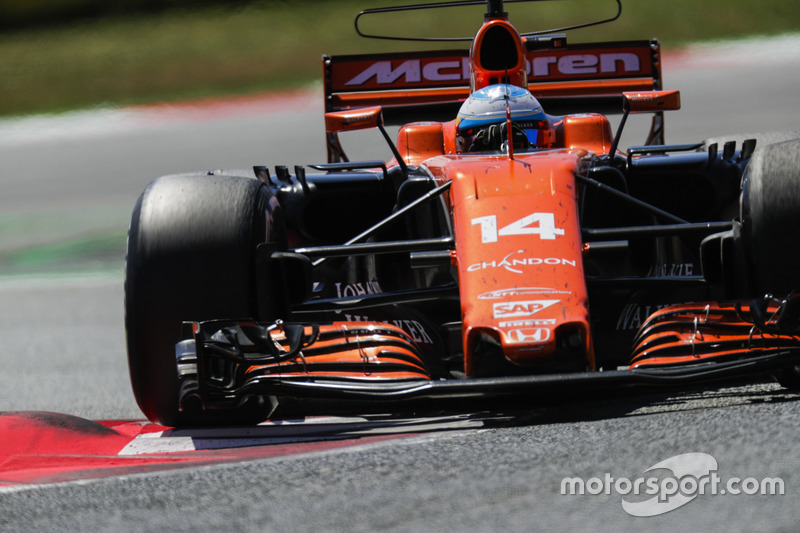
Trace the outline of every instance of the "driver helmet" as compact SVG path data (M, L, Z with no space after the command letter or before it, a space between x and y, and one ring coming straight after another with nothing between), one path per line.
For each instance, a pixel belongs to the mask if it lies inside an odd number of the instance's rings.
M524 150L550 147L552 137L547 117L538 101L527 89L507 84L494 84L475 91L462 105L456 118L456 148L458 153L488 151L507 151L507 107L509 110L512 123L512 141L515 149Z

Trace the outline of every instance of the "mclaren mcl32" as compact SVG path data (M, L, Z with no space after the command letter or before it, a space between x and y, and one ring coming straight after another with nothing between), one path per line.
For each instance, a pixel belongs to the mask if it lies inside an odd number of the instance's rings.
M405 11L484 4L487 12L468 49L323 57L327 162L291 168L254 166L252 172L188 173L157 178L144 191L134 209L129 234L125 279L127 346L133 391L146 417L167 425L208 425L259 421L273 413L418 408L444 403L451 407L489 398L512 402L521 397L551 397L741 378L773 376L789 387L800 382L800 159L800 134L785 133L676 145L664 143L664 113L680 108L680 92L662 87L660 44L656 40L568 44L566 30L519 33L501 0L367 9L356 16L356 30L367 37L400 38L366 33L364 20ZM383 137L393 155L389 161L349 159L339 137L366 128ZM621 133L630 114L652 114L651 130L640 146L620 149ZM621 113L614 132L608 119Z

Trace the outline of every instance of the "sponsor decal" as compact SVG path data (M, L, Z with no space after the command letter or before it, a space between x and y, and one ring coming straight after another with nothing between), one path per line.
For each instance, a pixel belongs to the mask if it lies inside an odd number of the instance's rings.
M331 77L333 91L373 88L384 89L403 87L443 87L468 85L470 78L470 64L467 54L435 55L416 55L412 53L381 57L373 59L342 56L333 58ZM652 75L649 44L645 44L584 50L539 51L527 54L525 65L526 72L530 82L592 78L599 79L646 76Z
M500 289L483 293L478 296L478 299L485 299L489 300L496 299L503 299L520 296L544 294L542 295L557 294L561 294L568 295L573 293L570 291L558 290L550 288L521 287L515 288Z
M651 266L648 272L648 277L689 277L694 275L694 263L676 263L674 264L657 264Z
M345 314L344 316L346 321L351 321L380 322L393 325L405 331L411 338L414 342L418 343L433 344L433 341L423 325L419 322L415 320L407 320L403 319L391 320L376 320L368 316L364 316Z
M526 319L524 320L502 321L498 323L498 326L502 328L520 328L524 327L537 326L556 325L557 322L556 319Z
M408 334L414 342L418 343L433 344L433 340L422 324L415 320L398 319L390 320L377 320L374 318L366 315L362 316L343 313L344 320L349 321L380 322L390 324L400 328ZM344 284L339 282L335 283L337 297L341 298L382 293L383 290L377 281L370 281L368 282L359 282L348 284ZM336 314L343 314L340 309Z
M520 344L523 343L531 344L536 343L544 343L549 341L551 337L551 331L549 328L539 327L534 328L516 329L507 331L506 335L510 343Z
M499 319L531 316L559 302L561 300L526 300L528 301L499 302L493 304L493 318Z
M466 271L473 272L488 269L503 268L510 272L520 274L524 273L521 269L527 266L539 266L543 265L554 266L562 266L577 267L577 261L564 258L549 257L545 258L535 257L526 257L520 255L525 253L525 250L518 250L507 255L501 260L497 261L493 260L476 263L468 266Z
M362 86L374 78L374 82L380 85L390 85L403 78L404 83L419 83L423 81L432 82L465 81L469 79L469 58L465 57L423 63L421 59L410 59L398 63L387 60L374 62L365 68L344 85L351 86Z
M617 52L613 53L589 53L561 55L563 56L552 55L536 57L526 63L528 74L534 78L545 78L579 76L594 74L638 73L641 69L641 63L639 58L636 54L628 52Z
M383 290L377 281L372 281L368 282L360 282L349 284L343 284L339 282L335 283L336 290L338 298L357 296L382 293Z
M667 306L669 304L649 305L642 305L636 303L626 304L617 320L616 331L625 330L638 330L646 319L654 312Z

